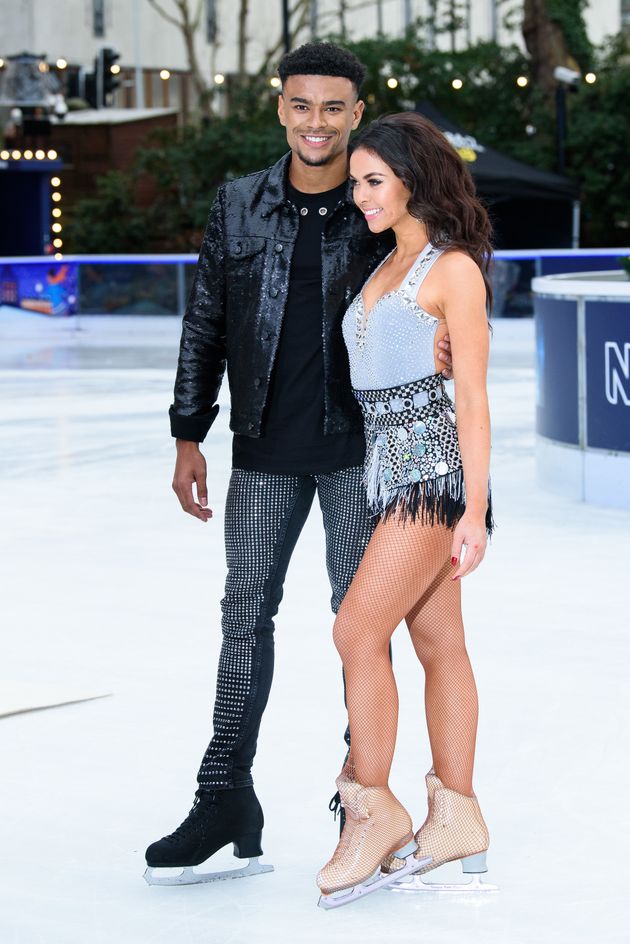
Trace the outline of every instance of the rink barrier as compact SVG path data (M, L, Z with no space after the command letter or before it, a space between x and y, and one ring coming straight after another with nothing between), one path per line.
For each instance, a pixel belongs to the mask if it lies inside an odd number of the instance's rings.
M65 255L61 258L46 256L0 258L0 303L48 316L89 315L118 315L183 316L198 257L194 253L165 254L93 254ZM620 257L630 255L630 248L603 248L599 249L532 249L498 250L495 254L493 285L495 300L492 316L532 316L531 279L564 272L620 268Z
M549 489L591 504L630 510L630 279L622 272L615 270L607 272L582 272L541 277L533 279L536 341L536 456L539 481Z

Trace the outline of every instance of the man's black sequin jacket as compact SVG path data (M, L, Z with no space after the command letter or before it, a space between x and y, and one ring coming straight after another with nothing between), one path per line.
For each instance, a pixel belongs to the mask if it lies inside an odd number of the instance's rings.
M290 159L289 153L270 168L222 185L212 206L184 319L173 403L170 410L172 435L185 440L203 441L218 411L217 397L227 363L231 399L230 427L235 433L256 437L261 436L262 420L278 346L288 292L292 256L299 225L298 209L286 197L286 180ZM349 187L346 198L335 208L327 225L322 244L324 394L326 435L362 429L361 415L351 391L348 362L340 324L348 304L393 244L389 236L373 236L352 200Z

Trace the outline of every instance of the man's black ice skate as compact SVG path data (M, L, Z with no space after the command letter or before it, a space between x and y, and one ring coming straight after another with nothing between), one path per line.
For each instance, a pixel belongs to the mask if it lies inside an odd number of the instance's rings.
M143 876L149 885L172 885L193 884L247 876L273 871L273 866L260 864L258 858L262 853L261 840L264 821L262 809L252 786L229 790L198 789L192 809L186 819L173 833L150 845L146 851L147 868ZM236 858L249 858L249 864L243 868L211 873L194 871L194 866L200 865L222 848L232 842ZM155 874L154 869L182 870L175 874Z

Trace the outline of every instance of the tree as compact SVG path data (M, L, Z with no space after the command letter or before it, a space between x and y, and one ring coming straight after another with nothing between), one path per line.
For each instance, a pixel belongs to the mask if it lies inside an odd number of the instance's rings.
M289 9L289 43L292 48L305 27L310 20L311 0L296 0ZM284 48L284 36L282 30L277 41L269 48L265 52L259 74L265 76L275 69L276 63Z
M247 86L235 89L229 115L209 123L157 134L137 156L131 181L115 176L100 182L97 196L72 208L69 228L64 230L66 251L101 251L135 249L168 251L197 250L212 196L219 183L270 165L287 150L286 137L276 118L277 95L269 88L266 72L249 78ZM555 167L555 114L540 86L534 80L522 88L516 85L517 76L531 74L529 59L518 46L500 47L491 41L454 52L432 48L423 23L402 38L379 37L346 44L368 66L364 97L367 103L365 122L381 114L413 108L415 103L428 98L452 120L486 144L543 170ZM599 79L594 85L580 84L577 94L569 96L568 144L571 154L571 173L580 181L584 213L583 244L588 245L618 245L628 239L630 196L630 123L623 121L630 95L630 68L625 40L621 37L596 55L592 63ZM135 202L136 183L143 174L153 180L155 197L147 209L137 209ZM457 92L451 83L455 77L463 83ZM388 86L387 78L396 78L395 88Z
M143 251L142 247L150 245L152 234L152 214L137 205L135 192L136 174L129 176L117 171L111 171L97 179L94 196L82 200L68 211L64 235L65 246L86 253L114 253Z
M157 0L148 0L149 4L161 17L179 30L184 42L188 64L195 89L198 97L199 109L203 116L209 118L211 114L210 98L212 93L209 85L199 64L195 47L195 38L200 25L203 6L203 0L198 0L194 15L189 0L170 0L175 6L177 15L173 15L165 10ZM241 1L246 5L246 0Z
M238 72L240 85L244 84L247 73L246 67L247 47L248 40L247 31L247 20L249 11L248 0L240 0L238 36Z
M566 66L577 71L587 68L592 58L593 48L588 38L583 14L589 0L524 0L524 16L522 26L522 31L526 46L531 58L531 75L544 91L551 105L554 98L557 83L554 77L554 69L558 66Z
M596 59L597 82L593 85L583 84L575 96L571 96L567 144L571 154L571 173L580 180L580 194L582 202L583 240L587 245L627 246L630 232L630 124L626 119L628 100L630 96L630 62L628 56L627 39L621 35L612 39Z

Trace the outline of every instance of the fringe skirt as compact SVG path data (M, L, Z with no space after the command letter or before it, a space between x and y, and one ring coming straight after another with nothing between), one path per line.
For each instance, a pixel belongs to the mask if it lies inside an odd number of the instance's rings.
M463 467L459 445L453 404L446 392L442 376L437 374L410 383L387 389L353 391L363 413L366 439L365 481L369 508L373 514L385 517L395 514L403 519L419 517L433 525L436 521L453 529L465 511L466 501ZM486 525L488 536L492 533L494 526L489 486Z

